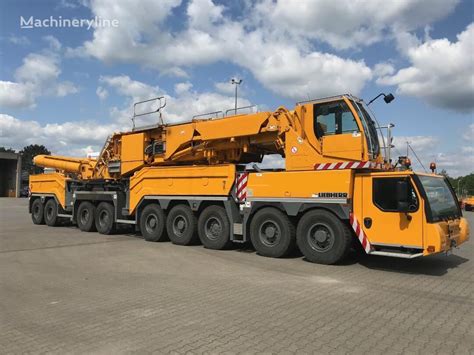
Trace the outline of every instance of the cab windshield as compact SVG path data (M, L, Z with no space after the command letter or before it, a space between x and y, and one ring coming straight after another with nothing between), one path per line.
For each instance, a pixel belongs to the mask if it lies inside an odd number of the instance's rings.
M417 175L418 178L424 190L432 222L436 222L447 219L453 218L457 218L461 216L460 209L453 191L446 179L438 177L431 176Z
M371 116L370 117L369 111L365 108L365 104L361 102L353 102L356 109L357 109L363 125L364 127L364 132L366 132L367 140L368 147L373 159L376 158L380 151L380 147L376 128L375 123Z

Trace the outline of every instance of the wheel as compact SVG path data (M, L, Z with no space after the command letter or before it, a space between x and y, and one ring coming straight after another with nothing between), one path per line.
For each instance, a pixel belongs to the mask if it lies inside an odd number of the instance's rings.
M153 242L160 242L166 240L165 226L165 222L166 218L164 213L160 206L156 204L148 204L143 210L140 217L140 229L143 236L145 240Z
M195 244L198 239L196 234L197 230L197 219L189 206L181 204L174 207L171 210L168 214L166 221L166 229L169 238L173 244L182 245L188 245Z
M294 248L296 243L295 232L295 227L286 214L275 208L271 207L267 207L258 211L253 218L250 225L250 235L252 243L258 253L261 255L269 257L282 257L288 255Z
M220 206L212 205L204 209L198 219L198 234L201 241L205 248L220 250L229 248L232 243L230 240L230 224L224 208Z
M352 237L349 228L333 214L327 211L321 210L313 210L306 213L299 221L296 234L297 238L297 243L301 251L309 261L322 264L333 264L339 262L346 256L350 249Z
M115 233L115 229L116 225L114 221L114 206L110 203L106 202L102 202L97 206L94 220L95 218L95 226L98 232L102 234L106 234L107 235Z
M31 211L31 215L33 223L39 225L45 224L44 217L44 208L43 203L42 203L40 198L36 198L33 202L32 204Z
M84 201L80 203L78 210L76 218L78 227L81 231L87 232L91 232L96 231L96 227L94 222L94 218L96 213L96 209L95 205L88 201Z
M59 221L58 212L58 206L55 200L53 199L48 199L44 207L44 219L45 223L49 226L57 226Z

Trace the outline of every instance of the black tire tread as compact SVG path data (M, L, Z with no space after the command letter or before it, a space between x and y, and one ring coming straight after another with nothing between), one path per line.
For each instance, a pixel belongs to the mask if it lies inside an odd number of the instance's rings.
M141 233L145 240L151 242L162 242L167 240L166 227L165 229L166 223L166 216L164 212L158 204L153 203L144 207L144 208L140 215L139 224ZM146 220L146 215L151 211L155 212L159 220L159 223L161 227L161 231L160 231L155 235L151 235L146 232L145 224Z
M203 210L200 215L198 221L198 232L199 238L204 247L210 249L218 250L222 250L229 249L233 244L230 238L230 223L227 217L226 212L224 208L218 205L210 205ZM214 241L207 238L204 229L204 225L208 217L212 214L219 217L224 223L224 237L219 240Z
M48 199L44 206L44 220L47 226L54 227L59 224L58 210L58 206L56 202L53 198L49 198L51 199ZM47 219L47 211L51 206L53 209L53 215L51 219Z
M43 225L45 224L44 217L44 206L40 198L34 198L36 199L32 202L31 209L31 217L34 224L39 225ZM40 208L39 215L40 216L35 217L34 213L34 209L35 205L38 205L38 203Z
M280 210L274 207L266 207L259 210L252 219L250 226L250 234L252 243L257 252L262 256L278 258L284 257L291 253L295 249L296 243L296 228L288 216ZM261 244L257 234L258 230L258 220L267 214L272 214L274 218L278 219L282 226L281 226L283 237L288 237L287 244L286 246L282 245L274 248L265 246Z
M93 232L97 231L95 223L96 206L93 203L89 201L84 201L80 203L77 214L76 218L76 222L78 227L81 231L88 232ZM85 225L83 225L80 221L80 215L82 211L85 208L90 208L90 216L92 216L92 218L90 222Z
M308 260L315 263L331 265L329 264L335 264L343 260L349 252L351 248L353 238L352 233L348 226L344 223L336 216L330 212L319 209L307 211L299 221L297 229L297 243L299 248L306 258ZM330 252L319 253L314 251L311 247L306 244L304 235L302 229L308 219L319 219L325 219L334 225L336 228L335 232L338 239L337 247L332 249ZM338 231L342 233L337 234Z
M109 235L114 234L116 231L116 224L114 221L114 208L112 204L108 202L100 202L96 209L96 213L94 218L95 222L95 226L97 230L100 234ZM112 221L109 225L104 227L100 225L99 220L99 215L102 209L107 209L108 211L111 215L111 221Z
M168 214L166 220L166 229L168 237L173 244L180 245L190 245L197 244L198 240L197 232L198 220L188 205L180 204L173 207ZM181 238L174 235L173 230L173 226L172 224L174 217L179 214L181 214L186 216L190 224L190 228L187 235Z

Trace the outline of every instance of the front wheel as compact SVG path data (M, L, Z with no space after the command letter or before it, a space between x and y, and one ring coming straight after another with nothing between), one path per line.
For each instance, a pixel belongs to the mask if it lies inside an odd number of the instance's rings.
M102 234L109 235L115 233L116 225L114 219L114 206L110 203L106 202L102 202L96 207L95 221L95 225L98 232Z
M225 210L222 206L211 205L204 209L198 219L198 233L201 241L205 248L219 250L225 249L229 248L232 243L230 240L230 224Z
M337 217L328 211L320 210L313 210L306 213L299 221L296 234L297 238L297 244L301 251L308 260L315 263L326 264L334 264L341 261L349 252L351 244L351 233L348 227Z

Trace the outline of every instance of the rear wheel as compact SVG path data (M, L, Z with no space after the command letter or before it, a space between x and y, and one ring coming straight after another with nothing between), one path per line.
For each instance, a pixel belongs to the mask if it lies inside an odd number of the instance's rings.
M148 204L143 210L140 217L140 229L143 236L146 241L157 242L164 241L166 238L165 227L165 223L166 219L163 211L159 205L155 204Z
M79 206L76 218L78 227L81 231L90 232L96 231L96 227L94 222L94 218L96 213L96 209L95 205L88 201L83 201Z
M100 202L96 209L95 218L95 225L98 232L102 234L109 235L115 233L116 227L114 220L114 208L112 204L107 202Z
M250 234L253 245L258 253L261 255L269 257L282 257L288 255L294 248L296 243L295 236L295 227L289 219L287 215L275 208L271 207L267 207L258 211L253 218L250 225Z
M168 236L172 243L179 245L188 245L195 244L198 239L196 234L197 230L197 219L189 206L182 204L176 206L172 208L167 217L166 227Z
M53 199L49 199L46 203L44 207L44 217L45 223L49 226L57 226L59 221L58 212L58 206L55 200Z
M220 250L229 248L232 243L230 240L230 224L224 208L220 206L213 205L204 209L198 219L198 231L199 237L205 248Z
M308 212L300 219L297 229L297 243L301 251L309 261L322 264L333 264L339 262L346 256L350 249L351 245L351 233L348 227L337 217L328 211L320 210L313 210Z
M38 225L45 224L44 217L44 208L43 204L40 199L41 198L37 198L33 201L31 209L31 215L33 223Z

